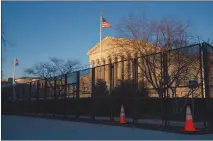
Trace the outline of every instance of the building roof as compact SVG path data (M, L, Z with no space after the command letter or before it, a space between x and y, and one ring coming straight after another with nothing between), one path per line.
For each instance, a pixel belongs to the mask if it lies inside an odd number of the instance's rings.
M37 77L18 77L20 78L15 78L18 79L40 79Z
M125 38L113 37L108 36L106 37L102 40L102 44L106 43L107 42L113 42L111 43L116 42L118 41L123 43L121 44L126 44L124 43L129 44L130 42L134 43L132 42L141 42L143 41L139 41L132 39ZM94 50L100 47L100 42L98 43L92 48L87 52L87 55L91 55ZM154 48L159 49L159 47L156 47L149 43L144 43L147 44L153 47Z
M92 51L93 51L100 46L100 42L98 43L87 52L87 55L90 55ZM108 36L106 37L101 41L102 43L102 44L107 40L109 40L113 38Z

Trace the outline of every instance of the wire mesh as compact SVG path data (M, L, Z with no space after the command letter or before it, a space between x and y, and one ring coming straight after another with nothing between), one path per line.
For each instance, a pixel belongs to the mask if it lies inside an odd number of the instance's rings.
M86 70L81 70L80 73L80 98L84 98L91 97L91 93L92 91L91 86L92 88L91 79L92 75L91 73L91 69L84 69Z
M201 61L202 57L200 54L200 48L199 44L194 46L186 47L170 51L167 54L167 70L166 70L168 82L167 81L168 90L169 94L168 92L169 97L192 97L192 96L193 95L189 96L189 90L190 92L189 85L189 81L191 80L195 80L198 82L198 86L199 86L195 91L193 97L198 97L202 97L202 92L201 88L203 84L202 85L202 81L201 72L202 74L201 65Z
M212 99L213 97L213 46L208 45L207 47L208 57L208 74L209 88L209 95Z
M69 74L67 74L67 98L75 98L76 96L76 91L77 77L77 72L73 72Z

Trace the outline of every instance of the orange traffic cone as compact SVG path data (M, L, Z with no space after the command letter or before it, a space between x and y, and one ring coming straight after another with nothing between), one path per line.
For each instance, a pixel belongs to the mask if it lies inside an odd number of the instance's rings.
M186 109L186 115L185 128L184 130L189 132L193 132L196 131L194 125L194 124L191 113L190 106L187 106Z
M126 122L126 119L124 110L124 106L122 104L121 106L120 119L120 123L123 124L127 123Z

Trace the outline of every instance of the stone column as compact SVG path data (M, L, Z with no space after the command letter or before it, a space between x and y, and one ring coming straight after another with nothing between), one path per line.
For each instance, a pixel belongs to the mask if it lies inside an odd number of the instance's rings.
M113 74L114 79L113 77L114 81L114 84L113 82L114 86L115 87L116 87L118 78L118 72L117 74L118 70L118 65L117 61L118 63L117 59L118 60L116 56L113 61L114 65Z
M122 57L120 57L118 58L117 69L117 80L122 80L122 71L123 73L122 69L123 65L122 66L123 61L122 63Z
M129 72L129 79L133 79L133 66L134 68L133 63L133 59L131 55L129 58L129 70L128 68Z
M111 67L110 69L111 58L108 57L107 60L107 64L106 62L107 66L106 64L105 78L107 87L109 88L110 84L110 71Z
M103 58L101 69L101 79L104 80L105 80L105 68L106 68L105 64L105 60Z
M97 67L98 71L98 79L102 79L102 66L101 68L102 63L101 60L98 60L98 69Z
M91 84L89 88L89 89L91 93L91 96L92 98L94 93L93 92L96 81L95 76L96 76L95 73L95 62L93 59L91 63L90 76Z
M99 78L99 66L98 68L99 64L99 59L97 59L95 63L95 84Z
M137 52L135 52L131 55L132 57L132 74L133 78L132 76L134 83L134 87L137 88L138 86L138 63L137 56Z
M135 59L137 58L137 54L138 53L134 52L130 54L132 55L130 57L129 55L130 63L129 61L130 65L130 70L129 68L130 74L130 79L134 79L134 73L135 69L138 69L133 67L135 67L134 60Z
M130 67L130 63L128 62L130 62L128 54L125 58L124 65L124 80L125 80L129 79L129 75L130 73L129 74L130 70L129 72Z
M95 60L92 60L90 66L92 68L94 68L96 64L95 65Z
M141 57L139 58L138 59L138 81L139 83L142 82L142 76L143 78L142 74L143 76L142 72L143 74L142 67L143 67L142 62L142 57Z

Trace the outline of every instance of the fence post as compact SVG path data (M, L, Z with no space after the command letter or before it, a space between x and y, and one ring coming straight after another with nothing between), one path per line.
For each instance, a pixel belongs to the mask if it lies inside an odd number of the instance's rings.
M204 69L204 79L205 93L205 98L209 98L209 85L208 70L208 52L206 43L202 43L203 55L203 63L204 67L203 65Z
M203 83L204 85L203 78L203 65L202 61L203 63L202 59L203 60L202 56L203 58L202 53L202 46L203 45L199 44L199 54L200 58L199 56L200 70L201 84L201 90L202 98L204 98L204 92Z
M92 71L91 82L91 96L93 99L94 96L93 91L94 93L95 80L95 68L92 68L91 71Z
M160 94L159 95L161 99L162 105L161 103L162 110L162 114L161 112L162 116L162 122L164 125L164 98L163 100L164 94L164 85L162 85L162 87L160 89ZM164 59L164 53L161 53L161 79L163 80L163 84L165 80L164 73L164 66L165 62L164 64L165 57Z
M80 73L78 70L77 72L73 72L76 73L76 79L75 77L76 81L76 92L75 90L76 94L76 100L75 98L76 104L76 119L79 119L79 107L80 101L79 103L80 93L79 95L80 90L79 92L80 86Z
M37 114L36 112L37 116L39 114L39 110L38 109L40 106L38 100L39 102L39 95L40 83L38 79L37 83L37 87L36 85L37 89L36 93L37 97L36 95L37 99L37 105L36 107L37 111L36 109Z
M24 102L27 98L27 95L25 93L25 89L23 85L22 92L23 97L22 95L23 98L22 99Z
M133 63L134 67L133 65L133 77L134 83L134 87L137 91L138 85L138 59L136 58L134 58Z
M133 109L133 124L137 123L137 108L138 110L137 106L138 94L137 95L138 87L138 58L134 56L133 61L132 69L133 75L133 87L135 91L134 92L134 97L133 95L134 99L133 102L134 102L132 107Z
M66 100L68 94L67 93L67 74L65 74L64 78L65 76L65 85L64 83L65 87L64 90L65 88L65 92L64 95Z
M164 83L163 84L163 88L162 101L163 103L162 102L163 119L162 119L165 126L166 128L168 123L167 118L167 97L168 93L167 95L168 91L168 81L167 66L167 52L164 52L160 55L162 55L162 62L163 70L162 68L163 74L162 72L163 76L163 79Z
M63 102L65 102L64 106L65 104L64 109L64 117L67 118L68 108L70 106L66 106L68 105L67 102L69 102L65 99L67 99L67 74L65 74L64 77L64 97L65 101Z
M31 101L31 97L32 87L32 82L30 82L29 86L30 84L29 89L29 101Z
M44 95L45 97L45 101L47 98L47 79L45 77L44 81L45 79L45 91Z
M37 97L37 102L39 99L39 95L40 83L38 79L37 84L37 93L36 91Z
M57 78L55 76L54 78L54 97L56 100L56 85L57 83L56 82Z
M94 112L94 107L93 109L94 105L93 107L94 102L92 101L96 101L94 99L94 95L95 81L95 68L94 67L90 70L92 71L91 74L92 74L91 79L91 90L92 88L91 93L91 109L90 107L91 111L90 109L91 115L91 119L94 120L95 119Z
M199 44L199 56L200 70L201 84L201 92L203 100L202 99L203 104L203 108L205 109L205 105L206 103L204 99L205 98L204 95L204 90L203 83L204 85L203 78L203 63L202 59L203 61L202 50L203 52L202 46L203 45ZM204 123L204 128L205 130L207 126L207 122L206 121L202 122Z
M109 65L110 65L109 76L110 74L109 78L110 76L110 80L109 91L111 95L112 88L113 90L114 82L114 72L113 74L114 70L113 72L114 68L114 66L111 62Z
M76 74L76 98L79 99L80 97L80 71L77 71Z

